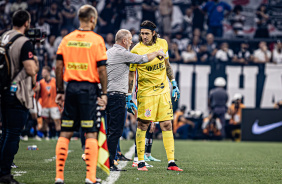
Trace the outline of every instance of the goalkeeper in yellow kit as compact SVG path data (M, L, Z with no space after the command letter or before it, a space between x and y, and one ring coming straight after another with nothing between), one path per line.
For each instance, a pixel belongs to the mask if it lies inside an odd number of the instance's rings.
M145 138L146 132L151 121L156 122L160 122L160 126L162 130L164 147L166 151L168 162L168 166L167 170L184 171L175 164L174 157L174 141L172 129L173 110L172 107L169 83L167 77L171 81L173 88L172 96L173 95L177 101L181 95L174 79L173 72L169 62L169 56L166 54L166 58L156 58L149 63L139 64L130 64L129 83L129 93L127 96L127 108L129 112L134 112L135 105L132 101L131 95L134 81L135 72L137 69L138 77L138 90L137 95L138 117L138 123L136 135L136 143L138 158L138 170L144 171L148 170L145 165L144 157L145 145ZM166 40L157 37L157 34L155 30L156 26L153 22L146 20L141 23L140 30L139 43L130 52L141 55L162 49L163 49L164 53L167 53L168 47Z

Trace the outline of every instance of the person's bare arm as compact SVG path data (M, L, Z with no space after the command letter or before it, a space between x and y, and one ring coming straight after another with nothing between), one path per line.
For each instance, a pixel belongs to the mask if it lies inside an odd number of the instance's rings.
M270 58L268 56L267 51L264 52L265 59L265 63L266 63L270 62Z
M102 65L98 67L98 71L101 85L102 89L102 93L104 94L101 95L101 99L98 98L98 102L100 106L101 104L101 109L99 110L104 110L106 109L107 101L108 101L107 97L106 93L107 95L107 74L106 65ZM104 101L103 102L103 103L100 102Z
M125 51L124 53L125 59L124 57L124 62L132 64L136 64L134 63L141 64L146 63L151 61L157 57L163 58L165 57L165 53L161 50L157 51L147 54L141 55L135 54L137 53L132 53L128 51Z
M128 87L129 85L128 92L129 93L131 94L133 89L134 80L135 76L135 72L133 71L129 71L129 80Z
M63 92L64 90L63 75L63 71L64 65L63 60L57 60L56 63L56 67L55 71L56 75L56 83L57 91Z
M170 81L174 79L173 71L170 64L169 59L165 59L165 63L166 67L167 77L168 77Z
M98 71L101 85L103 94L107 94L107 73L106 66L104 65L102 65L98 67Z
M57 95L55 101L62 109L64 105L65 96L64 95L64 88L63 75L63 71L64 65L63 60L58 60L57 58L56 65L56 70L55 68L56 75L56 79Z
M25 60L23 63L23 65L27 74L30 76L32 76L32 77L36 75L38 71L38 67L36 61L37 60Z

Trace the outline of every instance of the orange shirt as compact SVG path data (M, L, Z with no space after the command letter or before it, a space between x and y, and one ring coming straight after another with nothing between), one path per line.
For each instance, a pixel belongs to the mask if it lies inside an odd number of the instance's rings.
M241 103L240 102L238 110L235 114L231 116L231 120L230 118L229 124L235 124L233 125L239 124L241 123L242 115L242 109L245 108L245 105ZM235 106L235 104L231 104L231 107L230 105L229 109L231 112L235 112L236 111Z
M99 75L97 70L97 66L98 62L105 61L107 60L106 49L104 39L99 35L91 31L75 30L63 38L63 39L58 49L57 55L61 55L63 60L65 69L63 77L64 81L87 81L93 83L100 83Z
M41 102L42 108L50 108L57 107L57 105L55 101L56 97L56 82L55 78L50 78L52 79L48 82L45 81L45 79L41 79L40 82L40 95L42 99L42 104Z

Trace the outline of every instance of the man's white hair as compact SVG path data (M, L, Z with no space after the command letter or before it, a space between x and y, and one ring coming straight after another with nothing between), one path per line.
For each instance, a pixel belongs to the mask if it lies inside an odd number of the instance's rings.
M130 31L126 29L120 29L116 34L115 38L115 42L120 41L129 34L130 34Z

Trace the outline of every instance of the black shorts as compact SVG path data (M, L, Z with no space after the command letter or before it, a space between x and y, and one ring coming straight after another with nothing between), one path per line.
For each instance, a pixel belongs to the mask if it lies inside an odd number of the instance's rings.
M96 83L82 82L72 81L68 83L65 95L65 101L64 110L62 116L62 120L61 131L63 132L78 131L80 127L86 132L99 132L100 123L101 119L99 110L97 110L97 95L99 92L98 84Z

